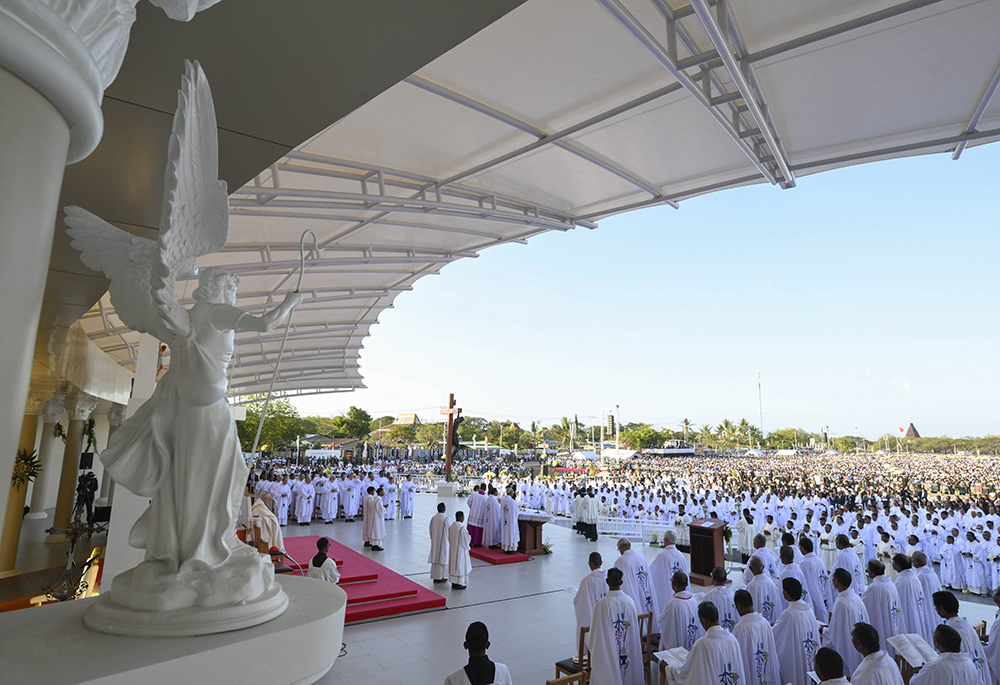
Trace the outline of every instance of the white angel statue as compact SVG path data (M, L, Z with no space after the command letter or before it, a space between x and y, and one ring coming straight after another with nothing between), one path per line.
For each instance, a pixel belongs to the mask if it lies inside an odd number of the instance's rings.
M130 545L147 550L144 562L114 579L110 601L142 612L238 604L277 593L270 560L237 539L233 520L249 475L227 399L227 368L232 357L235 331L266 331L275 327L301 300L299 293L289 292L281 304L258 318L234 307L238 277L218 267L205 269L193 294L196 303L188 310L178 303L175 278L194 272L194 259L223 248L228 232L227 185L218 179L217 127L209 84L199 64L188 62L170 139L159 240L154 241L130 235L77 206L65 208L72 244L88 267L104 272L111 280L110 293L117 315L133 330L150 333L170 346L172 362L149 400L115 432L101 458L114 480L136 494L153 499L130 533Z

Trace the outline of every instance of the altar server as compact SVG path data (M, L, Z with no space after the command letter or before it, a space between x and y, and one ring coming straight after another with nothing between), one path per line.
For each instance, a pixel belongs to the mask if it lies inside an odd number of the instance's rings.
M961 635L953 628L947 625L940 625L934 631L934 647L939 653L938 658L924 665L910 680L910 685L977 685L981 682L979 673L967 654L961 651L963 641Z
M430 519L429 530L431 541L431 549L427 560L431 565L431 577L434 583L443 583L448 581L449 545L448 532L452 522L449 517L445 514L446 506L444 502L439 502L437 506L437 513Z
M740 646L747 685L773 685L781 683L779 673L780 667L778 654L771 625L763 616L755 611L752 596L747 590L740 589L734 593L734 600L740 619L732 631Z
M449 528L449 579L452 584L452 589L459 590L467 589L468 577L472 568L470 554L471 537L464 523L464 512L460 510L455 513L456 520Z
M874 559L867 564L868 574L873 581L862 595L862 600L869 614L870 622L877 630L889 655L895 657L895 651L888 642L889 639L899 633L899 624L900 602L898 592L895 586L885 574L884 565L879 561Z
M778 649L782 682L794 685L809 685L811 681L807 673L812 670L815 654L819 647L820 634L818 622L813 613L811 606L802 601L802 584L794 578L787 578L782 581L782 590L788 605L782 612L774 626L774 638Z
M823 636L823 644L834 649L841 655L848 673L853 672L861 662L862 656L854 647L852 630L857 623L869 623L868 612L864 604L852 587L853 579L850 573L845 569L840 568L835 571L833 577L833 585L838 593L829 622L829 626Z
M622 590L623 574L619 568L608 569L606 581L609 589L607 595L598 602L594 609L588 641L591 654L591 669L590 682L596 685L642 685L644 681L644 667L636 606L631 597Z
M445 677L444 685L472 685L472 683L490 683L494 685L512 685L512 680L508 668L504 664L491 661L486 654L490 645L488 630L485 624L478 622L471 623L467 630L463 647L468 650L469 656L468 664Z
M660 630L659 650L662 651L680 647L691 650L696 640L705 633L698 617L697 601L688 589L688 576L679 570L671 578L672 597L666 604L657 619Z
M860 662L851 675L851 685L903 685L903 680L899 668L895 662L884 650L880 649L880 639L877 630L868 623L858 623L852 629L852 636L854 647L862 658Z
M314 578L335 584L339 582L340 578L340 574L337 568L336 561L328 556L330 545L329 538L322 537L317 540L317 553L311 560L307 573L307 577Z
M678 668L666 667L667 682L673 685L729 685L746 683L743 661L739 643L730 633L719 625L719 617L717 607L710 601L702 601L697 608L697 616L704 633L693 645L683 665Z
M620 538L617 545L620 556L615 560L614 567L622 571L623 575L623 591L632 598L637 608L638 613L652 612L653 618L653 632L659 632L657 625L657 617L659 613L660 603L650 577L649 568L644 557L631 548L631 542L626 538Z

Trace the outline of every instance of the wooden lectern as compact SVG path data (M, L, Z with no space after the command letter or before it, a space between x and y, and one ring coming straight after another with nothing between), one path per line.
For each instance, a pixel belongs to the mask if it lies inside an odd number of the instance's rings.
M693 522L689 524L691 569L690 580L692 584L703 586L712 585L711 573L713 568L717 566L725 567L724 534L725 522L718 519L708 519Z

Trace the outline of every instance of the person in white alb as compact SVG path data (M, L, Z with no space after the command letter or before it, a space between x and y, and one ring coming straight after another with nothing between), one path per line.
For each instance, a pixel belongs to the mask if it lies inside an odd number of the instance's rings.
M431 577L434 583L441 583L448 582L449 546L448 532L451 524L449 517L445 514L446 506L443 501L437 504L437 513L430 519L429 530L431 541L431 549L427 560L431 565Z
M590 627L594 609L598 601L607 594L606 572L601 568L603 561L599 552L593 552L589 555L588 564L591 572L581 580L573 600L576 619L577 637L582 627Z
M416 488L416 484L413 482L412 477L408 474L400 486L399 491L400 513L403 519L408 519L412 518Z
M669 530L663 534L663 542L664 548L653 560L649 565L650 577L658 598L664 598L671 595L670 580L673 575L679 571L688 574L689 570L687 561L684 556L676 547L676 536L673 531Z
M614 567L622 571L623 575L623 591L633 599L636 605L638 613L652 612L653 618L653 632L659 632L656 624L660 605L656 591L651 581L648 565L644 557L631 548L631 542L626 538L619 538L617 545L620 556L615 560Z
M741 685L746 682L743 661L738 641L730 632L720 626L717 607L710 601L703 601L697 607L697 616L704 633L693 645L682 666L678 668L663 666L668 682L672 685Z
M472 568L470 554L471 537L464 523L464 512L460 510L455 513L456 520L449 528L449 579L452 584L452 589L459 590L467 589L468 577Z
M798 542L799 549L802 556L799 566L805 579L805 587L816 618L822 623L827 622L833 603L833 593L828 570L822 561L815 553L813 541L806 537L801 537Z
M747 590L741 589L734 592L734 602L741 618L731 632L740 645L747 685L771 685L780 683L780 663L771 625L766 619L754 610L753 598Z
M815 658L815 673L821 685L848 685L849 682L845 676L844 664L841 655L833 649L827 648L820 648L817 652Z
M764 564L760 557L751 557L748 568L751 572L751 579L746 588L753 598L753 604L764 618L772 625L776 622L782 610L778 598L778 587L768 574L764 572Z
M851 685L903 685L903 680L899 668L893 659L885 651L880 649L880 641L878 632L873 626L867 623L857 623L852 630L852 638L854 650L858 652L862 658L859 664L854 670L851 676Z
M932 598L934 606L940 617L945 619L945 624L955 630L961 638L960 651L973 663L977 676L977 685L992 685L992 677L989 665L983 645L974 629L967 618L958 615L959 603L957 599L950 591L943 590L935 593Z
M774 626L774 637L778 649L782 682L794 685L810 685L809 671L813 670L813 663L816 652L819 648L820 633L819 626L810 606L803 601L801 583L793 578L787 578L782 581L782 590L788 605L782 612Z
M371 524L369 531L371 542L371 549L374 551L383 551L383 543L386 536L385 513L385 509L383 503L383 490L380 486L372 496L370 501L369 510L371 518Z
M734 602L734 591L727 586L727 573L723 567L714 567L711 574L713 586L702 598L706 601L710 601L715 604L719 612L719 623L722 628L731 631L739 619Z
M862 600L852 588L853 578L846 569L838 568L833 575L833 585L838 593L829 622L829 626L824 633L822 641L823 645L832 648L838 652L844 661L844 666L849 674L856 669L862 658L854 648L852 630L857 623L869 623L869 614Z
M491 661L486 653L490 645L488 629L484 623L474 622L467 629L463 646L469 653L469 660L466 666L457 670L446 677L443 685L512 685L512 680L508 669L504 664Z
M907 555L898 552L892 559L893 566L897 574L895 584L900 600L900 610L899 633L917 633L930 644L933 630L927 622L925 608L927 604L932 604L932 598L925 596L924 588L917 574L912 568L912 563Z
M329 538L322 537L317 540L317 554L312 558L307 573L307 577L314 578L335 584L339 582L340 578L340 574L337 568L336 561L328 556L330 545Z
M678 571L671 578L672 597L665 605L657 619L660 629L659 651L682 647L690 651L696 640L704 634L701 623L698 619L697 601L688 589L689 580L685 573Z
M979 685L979 673L967 654L962 651L962 637L953 627L946 625L939 625L934 632L934 647L939 653L938 657L925 665L911 678L910 685Z
M501 546L505 554L514 554L517 550L520 539L518 520L519 508L517 502L513 497L513 490L509 489L506 495L500 500L501 514Z
M898 592L895 586L885 574L883 563L874 558L867 565L868 573L872 580L869 586L862 595L862 600L868 611L870 622L877 630L889 655L895 658L895 651L888 642L889 639L899 633L899 621L900 605Z
M607 595L598 602L594 609L588 641L591 657L591 669L590 682L596 685L642 685L644 681L644 666L636 606L631 597L622 590L623 574L619 568L608 569L606 581L609 589Z

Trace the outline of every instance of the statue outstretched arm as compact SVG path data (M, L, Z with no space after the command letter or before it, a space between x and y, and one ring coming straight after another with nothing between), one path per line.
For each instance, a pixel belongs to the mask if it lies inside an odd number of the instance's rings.
M267 332L278 326L281 322L302 300L302 294L295 292L288 292L281 304L280 304L259 317L248 314L233 306L227 305L216 305L209 315L213 325L218 329L223 330L262 332Z

